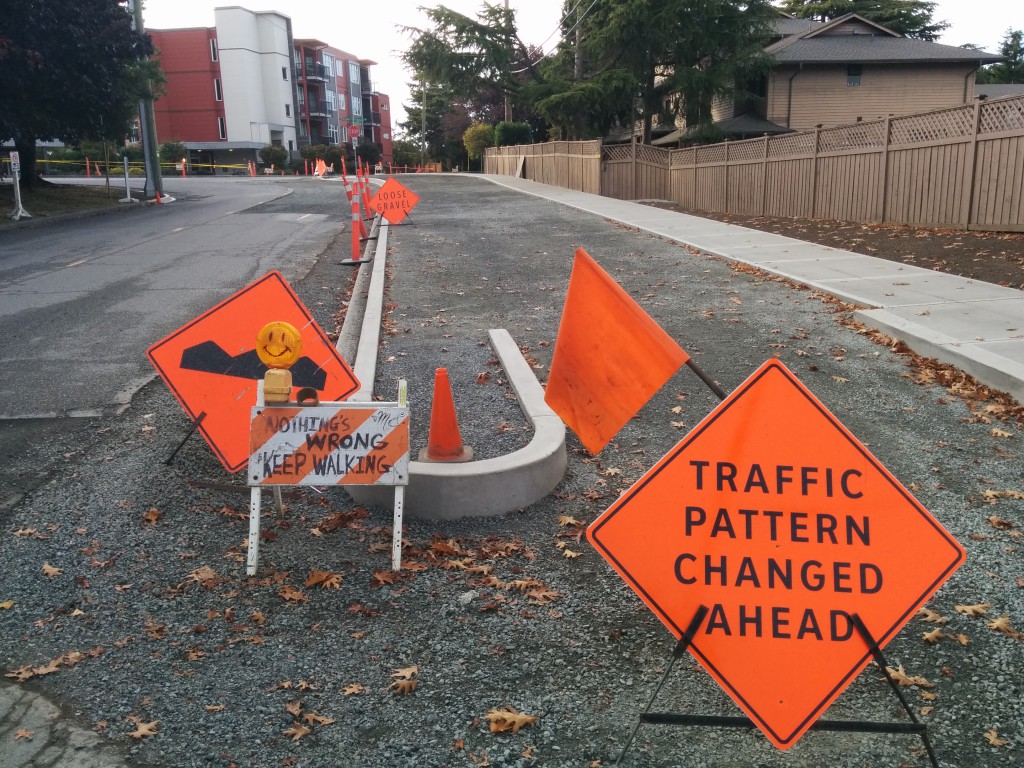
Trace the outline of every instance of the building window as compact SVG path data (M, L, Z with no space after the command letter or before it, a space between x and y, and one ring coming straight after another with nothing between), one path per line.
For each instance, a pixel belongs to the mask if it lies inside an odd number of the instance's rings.
M329 76L333 74L334 70L335 58L330 54L326 53L322 53L322 62L327 71L327 73Z
M342 93L338 93L338 108L339 112L346 110L346 95Z
M211 61L219 61L217 40L214 38L210 39Z
M285 116L287 117L291 117L291 113L290 104L285 104L284 106L285 112Z
M862 65L854 65L852 64L848 66L847 73L847 83L848 87L857 87L861 85L862 69Z
M382 135L382 139L386 141L386 140L390 140L390 133L386 132L385 131Z
M281 70L283 80L287 81L288 79L288 68L286 67L282 67Z
M218 134L220 139L224 141L227 137L226 132L226 125L225 118L220 116L217 118L218 128Z
M339 130L338 126L332 124L328 126L328 131L330 138L332 144L339 144Z
M326 90L325 94L326 98L326 102L328 106L330 112L333 113L335 109L335 92L330 90Z
M215 100L219 102L219 101L223 101L223 97L221 81L218 77L214 79L214 84Z
M349 62L349 79L351 83L356 84L360 83L360 68L357 62Z
M380 111L388 111L390 106L386 103L382 103L380 106Z

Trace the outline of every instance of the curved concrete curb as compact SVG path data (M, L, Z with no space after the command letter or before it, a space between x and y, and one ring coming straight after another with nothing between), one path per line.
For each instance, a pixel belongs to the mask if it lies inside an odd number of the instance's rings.
M498 516L522 508L548 495L563 478L566 470L565 427L562 421L545 403L543 389L510 334L505 329L491 329L488 335L526 418L534 429L534 436L526 447L507 455L485 460L451 464L410 461L409 484L405 497L405 512L411 516L428 519ZM349 399L371 401L382 316L388 224L381 222L374 260L362 268L373 266L353 370L363 387ZM394 504L393 488L359 485L344 487L358 503L390 508ZM350 335L346 328L350 321L347 316L340 336Z

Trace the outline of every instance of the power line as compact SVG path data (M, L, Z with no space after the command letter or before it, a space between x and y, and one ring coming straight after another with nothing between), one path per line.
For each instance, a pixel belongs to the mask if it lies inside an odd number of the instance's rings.
M565 32L566 37L573 32L586 17L599 0L593 0L584 13L577 19L576 23ZM518 74L528 70L545 58L554 53L557 49L557 45L551 51L542 55L522 69L512 71L510 74ZM577 0L576 6L570 11L566 15L560 23L558 28L552 32L540 47L543 51L543 46L554 34L560 30L561 26L579 6L583 0Z

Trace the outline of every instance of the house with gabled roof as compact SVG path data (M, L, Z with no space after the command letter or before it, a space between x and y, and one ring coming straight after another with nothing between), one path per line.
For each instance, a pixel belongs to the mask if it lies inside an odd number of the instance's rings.
M908 38L854 13L825 22L796 18L781 12L775 24L776 40L765 49L773 57L774 65L766 77L748 87L748 96L717 100L711 113L717 129L728 138L740 138L839 125L961 105L975 98L975 74L981 66L1003 60L1000 55ZM652 143L671 146L685 137L685 128Z

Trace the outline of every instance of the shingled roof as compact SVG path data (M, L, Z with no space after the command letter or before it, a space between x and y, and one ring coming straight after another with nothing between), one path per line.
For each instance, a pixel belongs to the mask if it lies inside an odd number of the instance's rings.
M963 62L991 63L1002 60L1001 56L985 52L903 37L888 29L856 14L847 15L800 33L792 34L765 48L778 64L815 63L918 63L927 62L940 63ZM854 26L849 22L857 22L858 31L844 34L841 30L845 26ZM865 25L872 30L869 34L862 31Z

